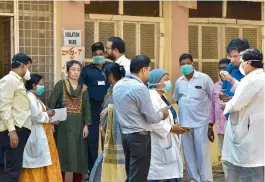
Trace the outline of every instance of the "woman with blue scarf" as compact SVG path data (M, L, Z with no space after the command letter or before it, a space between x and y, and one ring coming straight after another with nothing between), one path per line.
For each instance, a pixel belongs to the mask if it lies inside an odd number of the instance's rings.
M148 182L157 182L161 181L166 182L180 182L183 177L183 164L180 149L180 134L187 132L187 129L181 128L178 122L178 117L177 113L173 107L171 106L169 112L169 117L157 124L152 124L151 143L152 150L151 157L151 162L148 177ZM148 86L150 90L150 94L152 102L156 111L171 105L169 102L164 94L172 90L172 84L170 80L169 75L165 70L159 69L155 69L151 71L148 82Z

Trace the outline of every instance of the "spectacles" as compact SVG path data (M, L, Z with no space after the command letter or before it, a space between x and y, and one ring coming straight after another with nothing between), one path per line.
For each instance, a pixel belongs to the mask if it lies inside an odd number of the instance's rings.
M232 59L233 58L235 59L241 56L239 55L234 55L232 56L227 56L227 59Z

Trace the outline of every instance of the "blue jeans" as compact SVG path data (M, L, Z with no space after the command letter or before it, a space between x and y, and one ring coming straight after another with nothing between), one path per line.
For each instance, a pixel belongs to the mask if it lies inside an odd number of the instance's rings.
M181 182L182 180L182 178L178 178L174 179L168 179L164 182ZM147 180L147 182L160 182L160 180Z

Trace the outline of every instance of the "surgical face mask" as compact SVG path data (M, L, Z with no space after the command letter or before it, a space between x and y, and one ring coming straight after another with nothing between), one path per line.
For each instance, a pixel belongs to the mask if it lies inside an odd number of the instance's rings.
M31 79L30 72L27 68L27 70L25 76L22 78L25 79L27 81Z
M94 56L93 59L93 63L96 64L104 64L105 62L105 57L103 56Z
M163 91L168 92L172 90L172 84L170 80L169 80L165 82L165 88L164 86Z
M157 90L164 90L162 91L167 92L171 91L173 86L172 85L171 81L169 80L163 83L151 84L148 83L149 88L151 86L156 86L161 84L165 84L165 87L163 89L159 89L155 88Z
M40 96L41 95L45 92L45 86L43 85L37 85L37 89L36 89L35 93Z
M181 71L184 75L188 75L192 73L193 71L193 65L185 65L181 66Z
M239 70L241 74L245 76L246 75L244 69L242 65L244 64L242 62L239 67Z

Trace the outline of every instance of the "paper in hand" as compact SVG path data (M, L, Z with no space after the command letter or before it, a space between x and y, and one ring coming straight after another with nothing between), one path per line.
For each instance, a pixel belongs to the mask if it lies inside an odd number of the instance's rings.
M63 108L59 109L54 109L55 113L55 115L51 117L50 118L50 122L63 121L65 121L67 118L67 110L66 108Z

